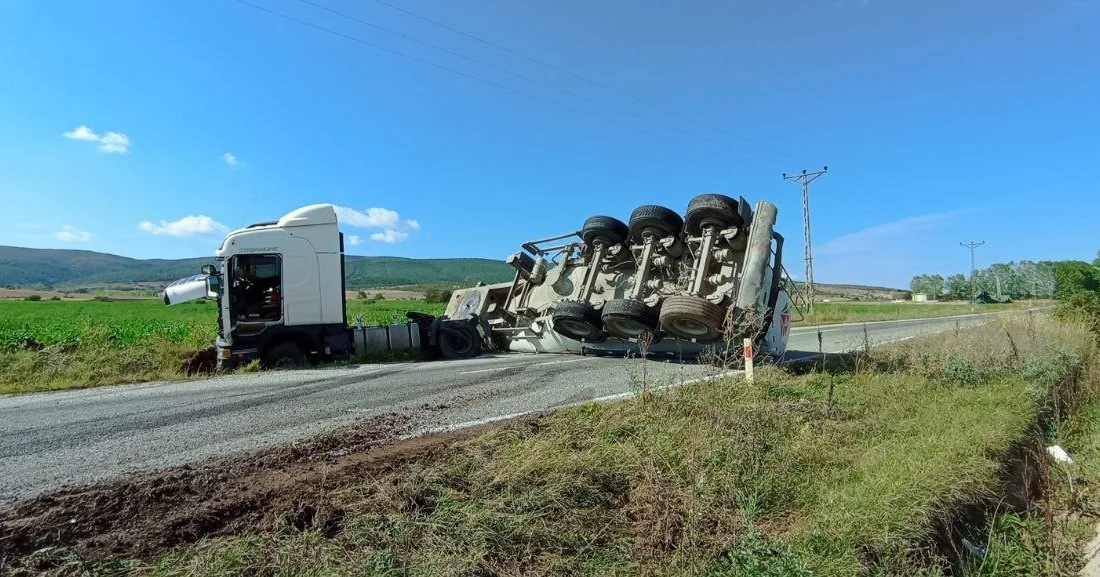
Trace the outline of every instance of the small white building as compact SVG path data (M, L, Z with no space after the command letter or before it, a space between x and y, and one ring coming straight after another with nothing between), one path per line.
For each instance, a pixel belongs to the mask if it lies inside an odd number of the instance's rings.
M912 293L912 302L926 302L929 300L927 294L923 293Z

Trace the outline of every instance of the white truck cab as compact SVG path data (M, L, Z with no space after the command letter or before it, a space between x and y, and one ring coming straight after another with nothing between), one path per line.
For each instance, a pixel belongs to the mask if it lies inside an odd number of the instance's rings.
M333 205L315 204L297 209L274 222L259 223L229 233L215 253L216 265L206 268L208 295L217 299L219 307L217 350L219 367L235 366L257 358L270 367L303 365L305 361L349 353L352 348L352 337L346 322L346 304L344 292L343 238Z

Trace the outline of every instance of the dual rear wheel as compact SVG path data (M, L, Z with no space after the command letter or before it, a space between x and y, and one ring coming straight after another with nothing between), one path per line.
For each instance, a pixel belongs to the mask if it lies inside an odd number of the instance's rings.
M722 339L728 307L715 304L701 296L681 294L667 297L661 305L659 324L662 331L676 338L698 342L710 342ZM703 194L690 199L685 216L683 229L689 236L698 237L708 228L722 230L734 226L741 227L746 224L737 200L721 194Z
M674 295L666 298L659 308L651 307L636 299L614 299L606 302L601 313L589 302L561 301L552 313L552 327L558 333L575 340L594 343L603 342L610 336L631 340L640 338L648 332L656 340L663 333L677 338L702 342L721 339L727 309L700 297L689 295ZM658 239L687 233L694 236L700 235L705 227L714 226L722 229L745 224L735 199L720 194L705 194L694 197L689 203L685 219L669 208L657 205L644 205L634 209L627 225L610 216L597 215L586 220L580 232L583 241L590 246L600 242L611 245L627 242L642 244L648 236Z
M610 336L631 340L638 339L648 332L654 340L658 332L659 315L657 310L640 301L628 299L613 299L605 303L601 312L589 303L576 301L565 301L559 302L552 314L552 327L558 333L569 338L583 342L596 343L603 342Z
M690 295L674 295L666 298L662 305L660 315L660 326L662 331L680 339L702 342L716 341L722 338L727 308L713 303L703 298Z
M651 342L656 342L664 333L680 339L698 342L710 342L722 339L727 307L715 304L705 299L689 295L675 295L666 297L659 310L640 301L628 299L613 299L604 304L602 313L589 303L574 301L561 301L552 313L552 326L555 331L566 337L583 342L598 343L605 341L610 336L630 340L640 339L647 333L651 335Z

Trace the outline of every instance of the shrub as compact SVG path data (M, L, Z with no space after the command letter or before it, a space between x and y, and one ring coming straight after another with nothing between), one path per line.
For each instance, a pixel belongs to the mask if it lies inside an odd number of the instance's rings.
M385 299L384 295L380 292L379 292L374 295L374 300L383 300Z
M1100 341L1100 294L1093 292L1079 292L1069 296L1059 304L1055 312L1056 316L1063 319L1079 322L1087 326Z
M424 298L426 302L440 303L444 303L449 301L452 295L453 291L449 289L443 289L429 288L424 291Z
M32 294L32 295L25 296L23 300L28 301L39 301L41 300L41 296L36 294Z
M1086 262L1076 261L1063 261L1054 264L1054 271L1056 287L1055 297L1061 300L1069 300L1080 294L1094 294L1100 291L1100 271Z

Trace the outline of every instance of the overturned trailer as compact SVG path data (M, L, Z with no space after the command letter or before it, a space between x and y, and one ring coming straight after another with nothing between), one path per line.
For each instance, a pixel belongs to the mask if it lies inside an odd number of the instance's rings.
M506 259L516 272L512 282L455 290L443 317L408 312L409 322L368 327L347 322L343 238L333 205L319 204L302 207L275 221L258 223L229 233L215 253L215 264L204 266L201 275L180 280L166 287L163 300L170 305L208 297L218 302L217 366L227 369L256 359L268 367L291 367L374 352L417 350L450 359L469 358L487 350L540 353L643 352L691 356L711 347L740 346L744 337L752 340L756 352L779 356L785 348L790 322L790 304L782 272L783 237L775 232L776 206L762 200L753 210L745 200L706 193L691 199L683 217L672 209L649 205L634 209L627 224L611 216L591 216L577 232L522 244L524 250Z
M627 223L610 216L592 216L576 232L528 242L506 260L516 271L512 282L455 290L444 316L450 320L475 319L488 346L501 350L535 353L639 352L689 356L711 349L739 348L746 337L752 341L756 352L780 357L785 350L790 326L791 304L782 270L783 237L774 230L778 211L771 202L759 201L754 210L744 199L708 193L691 199L683 216L669 208L652 205L635 208Z

